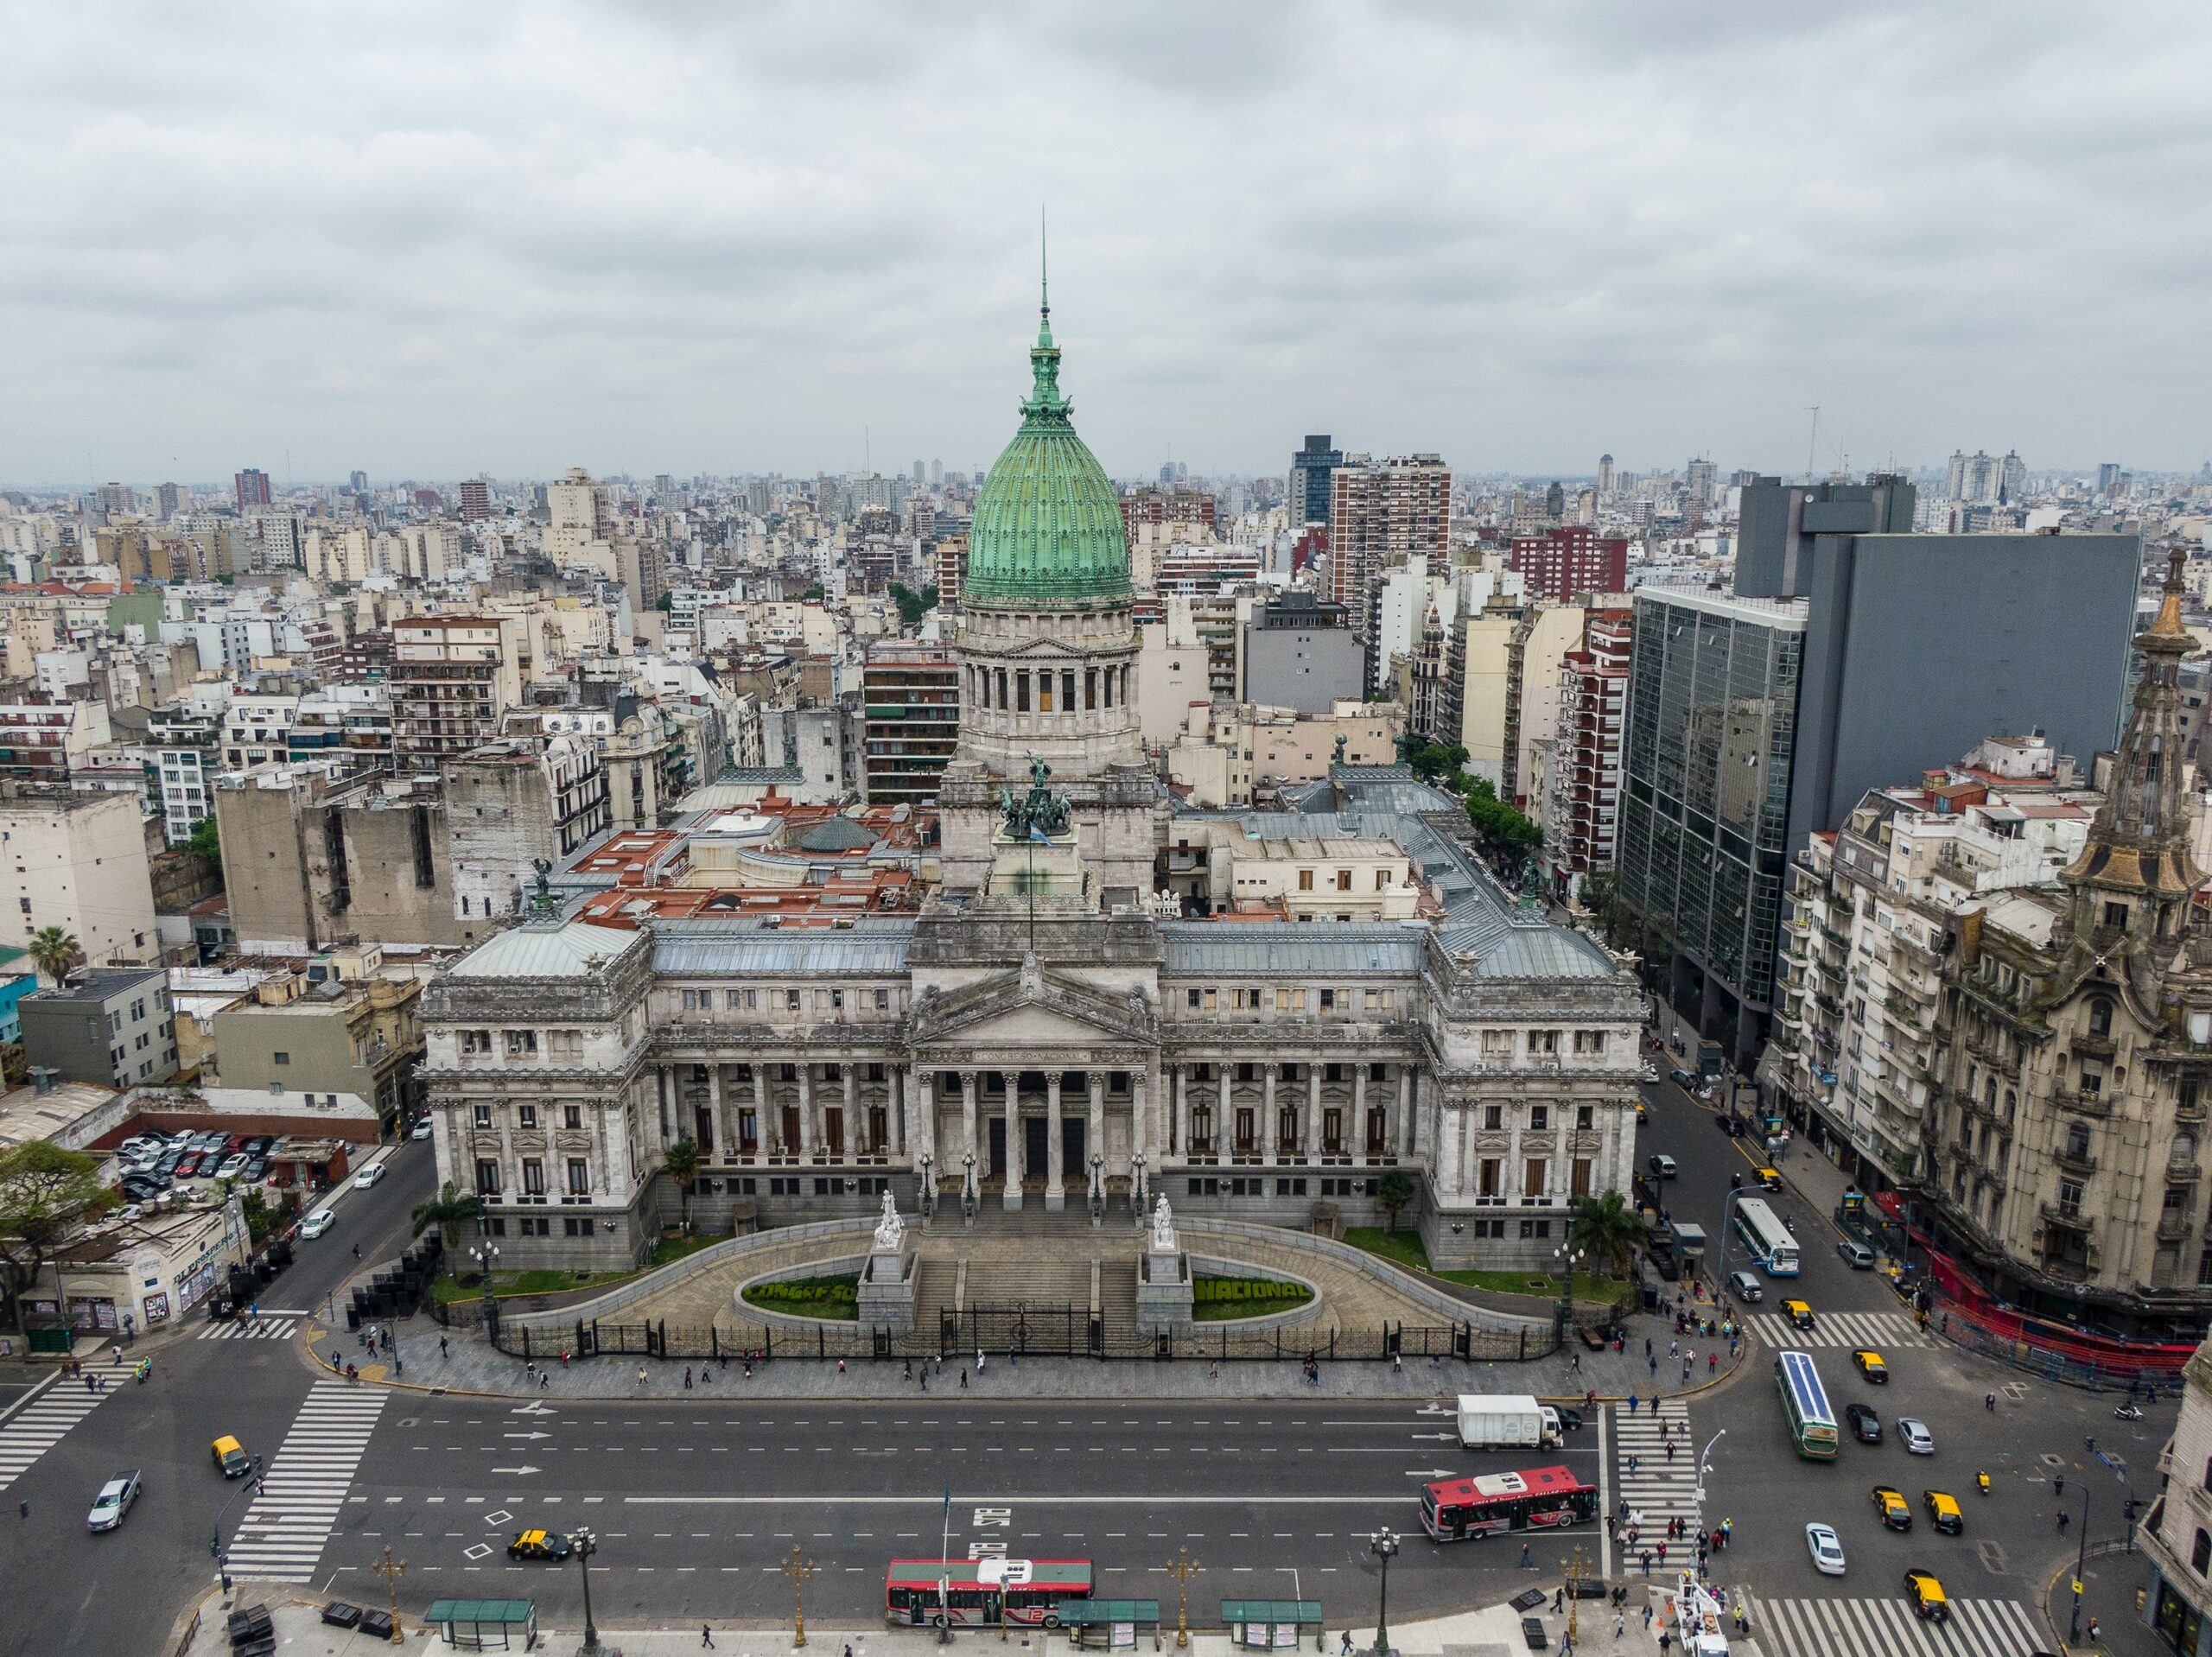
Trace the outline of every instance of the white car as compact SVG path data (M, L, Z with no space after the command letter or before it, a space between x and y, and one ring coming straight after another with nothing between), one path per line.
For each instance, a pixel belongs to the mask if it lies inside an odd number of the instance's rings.
M311 1240L321 1237L330 1229L334 1222L334 1214L327 1209L311 1212L300 1222L300 1235L304 1239Z
M138 1470L131 1470L111 1478L100 1489L87 1517L88 1530L94 1532L111 1531L119 1526L137 1497L141 1486L141 1476Z
M366 1189L374 1185L381 1178L385 1164L373 1164L361 1169L355 1177L354 1184L360 1189Z
M409 1138L413 1140L426 1140L433 1136L433 1123L429 1117L425 1116L415 1123L410 1132Z
M1899 1440L1909 1453L1919 1455L1934 1455L1936 1447L1932 1436L1925 1424L1915 1418L1900 1418L1895 1422Z
M1828 1525L1818 1522L1806 1524L1805 1533L1809 1552L1815 1569L1823 1575L1840 1576L1846 1574L1846 1559L1836 1532Z
M235 1152L225 1159L216 1171L214 1177L220 1179L234 1179L240 1176L251 1159L245 1152Z

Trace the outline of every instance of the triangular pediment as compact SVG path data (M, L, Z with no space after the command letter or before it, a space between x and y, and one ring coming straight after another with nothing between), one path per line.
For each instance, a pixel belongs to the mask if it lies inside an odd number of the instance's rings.
M1020 968L999 974L949 995L926 996L912 1011L914 1043L1020 1051L1091 1046L1103 1042L1149 1044L1156 1040L1155 1021L1144 999L1105 993L1071 975L1039 968L1033 962Z

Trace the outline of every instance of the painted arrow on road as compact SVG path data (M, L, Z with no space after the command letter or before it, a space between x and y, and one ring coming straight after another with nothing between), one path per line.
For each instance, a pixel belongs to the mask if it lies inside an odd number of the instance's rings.
M558 1410L536 1400L511 1410L510 1413L526 1416L551 1416L558 1413Z
M495 1474L506 1474L520 1476L527 1476L537 1474L544 1470L537 1467L525 1464L515 1467L496 1467L489 1470Z
M1430 1470L1408 1470L1408 1476L1433 1480L1451 1479L1454 1476L1456 1470L1447 1469L1433 1469Z
M502 1435L505 1438L529 1441L543 1440L553 1436L542 1431L532 1431L526 1432L510 1432Z
M1437 1433L1435 1434L1414 1434L1409 1436L1415 1441L1432 1441L1451 1443L1459 1442L1457 1433Z

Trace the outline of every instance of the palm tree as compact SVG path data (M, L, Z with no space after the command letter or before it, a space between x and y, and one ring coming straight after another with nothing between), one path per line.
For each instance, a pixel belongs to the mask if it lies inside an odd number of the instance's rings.
M1606 1265L1613 1276L1624 1276L1634 1249L1644 1243L1648 1229L1641 1216L1625 1202L1619 1191L1612 1190L1594 1197L1586 1196L1577 1200L1570 1224L1569 1237L1573 1246Z
M697 1175L701 1160L698 1145L688 1138L677 1140L667 1146L664 1154L664 1165L671 1177L678 1185L683 1228L689 1233L688 1203L691 1184Z
M56 987L62 985L80 953L79 942L74 935L58 926L49 926L36 931L29 941L29 952L35 966L50 978Z
M453 1182L444 1182L437 1196L415 1208L412 1214L413 1235L419 1236L434 1224L439 1228L443 1240L452 1242L451 1228L480 1220L481 1204L476 1194L460 1190Z

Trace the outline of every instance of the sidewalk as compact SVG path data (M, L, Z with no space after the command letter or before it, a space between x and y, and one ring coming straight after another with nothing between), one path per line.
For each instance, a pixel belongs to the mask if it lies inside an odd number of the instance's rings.
M1033 1657L1078 1651L1067 1632L1021 1628L962 1630L946 1647L930 1631L809 1623L805 1651L825 1657L925 1657L1014 1654ZM1435 1620L1391 1626L1391 1649L1408 1657L1480 1657L1526 1651L1520 1610L1497 1603ZM235 1592L234 1607L265 1604L270 1609L278 1651L330 1657L367 1657L395 1649L391 1643L321 1624L319 1602L279 1601L246 1586ZM1656 1657L1656 1637L1643 1623L1640 1603L1631 1595L1623 1636L1615 1639L1615 1611L1603 1601L1583 1601L1577 1614L1577 1650L1596 1656ZM666 1657L703 1650L699 1624L641 1629L600 1627L601 1649L612 1657ZM714 1622L714 1649L740 1657L785 1657L794 1651L788 1623L764 1628ZM223 1601L212 1594L202 1606L198 1628L178 1657L227 1657ZM1375 1644L1375 1626L1330 1622L1320 1641L1302 1641L1300 1649L1323 1657L1338 1652L1348 1630L1357 1657L1368 1657ZM1222 1629L1192 1628L1189 1657L1235 1657L1241 1650ZM1538 1617L1546 1629L1549 1657L1560 1657L1568 1618L1546 1603L1525 1614ZM581 1628L540 1628L536 1650L567 1654L581 1648ZM405 1616L405 1648L441 1652L453 1649L415 1620L425 1603ZM1147 1634L1139 1635L1136 1653L1175 1653L1174 1604L1160 1601L1166 1622L1155 1644ZM1755 1638L1732 1637L1730 1657L1761 1657Z
M1465 1393L1528 1393L1575 1405L1593 1391L1600 1400L1700 1393L1734 1371L1724 1341L1685 1336L1684 1349L1696 1354L1686 1377L1681 1358L1669 1358L1673 1318L1641 1313L1628 1320L1630 1340L1623 1351L1591 1352L1581 1346L1526 1363L1408 1357L1400 1368L1374 1361L1320 1362L1318 1385L1304 1379L1301 1361L1156 1362L989 1355L978 1372L975 1357L939 1359L907 1367L905 1360L830 1362L790 1355L747 1367L741 1357L714 1363L626 1356L526 1364L496 1350L475 1331L447 1331L426 1316L395 1324L396 1352L369 1354L348 1331L310 1324L306 1348L322 1368L355 1364L363 1381L492 1394L603 1399L697 1394L703 1401L722 1396L801 1399L925 1396L950 1390L1004 1397L1359 1398L1425 1400ZM1717 1316L1720 1309L1692 1299L1688 1306Z
M2046 1585L2044 1611L2058 1643L2052 1648L2078 1657L2094 1652L2101 1657L2171 1657L2171 1649L2141 1619L2136 1600L2148 1583L2151 1565L2142 1553L2124 1552L2117 1540L2090 1544L2082 1609L2082 1636L2077 1641L2064 1642L2072 1622L2074 1559L2069 1559ZM2092 1618L2100 1624L2099 1638L2092 1643L2087 1633Z

